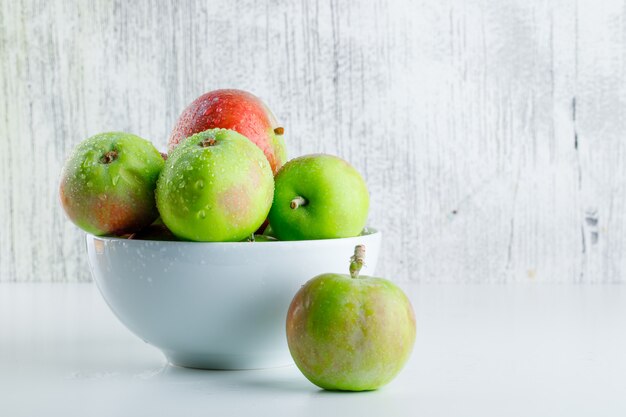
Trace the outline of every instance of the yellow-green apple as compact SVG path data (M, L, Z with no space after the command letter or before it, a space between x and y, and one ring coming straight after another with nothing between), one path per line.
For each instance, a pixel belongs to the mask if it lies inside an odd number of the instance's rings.
M97 235L131 233L150 225L158 216L154 195L157 179L164 164L164 160L158 150L148 141L132 134L120 132L109 132L95 135L85 140L77 146L67 160L62 171L60 185L60 196L61 204L70 220L85 231Z
M335 156L323 154L312 154L293 159L283 166L275 177L275 195L269 218L273 233L281 240L297 240L339 238L356 236L360 234L367 220L369 205L369 196L366 184L359 172L347 162Z
M264 152L274 173L286 162L286 151L283 137L284 129L279 126L274 116L267 106L257 97L245 91L233 89L222 89L206 93L194 100L181 114L169 138L168 147L171 152L182 140L193 134L214 128L221 128L234 130L243 135L258 146Z
M416 331L414 313L409 299L396 285L385 279L357 275L363 263L364 246L357 246L350 267L350 275L334 274L322 274L308 281L296 294L289 307L286 323L286 330L289 349L296 364L305 377L319 387L330 390L364 391L376 389L391 381L402 368L409 357L413 347Z
M185 240L204 241L240 241L253 233L264 221L269 211L272 201L274 189L273 175L269 164L262 151L242 135L232 130L222 129L211 129L191 136L183 141L169 155L159 179L156 192L157 206L164 224L178 237Z

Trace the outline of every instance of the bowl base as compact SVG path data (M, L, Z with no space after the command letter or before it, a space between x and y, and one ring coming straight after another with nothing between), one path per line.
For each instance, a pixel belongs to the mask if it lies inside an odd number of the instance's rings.
M173 352L164 352L169 363L175 366L187 368L209 370L243 370L262 369L282 367L293 365L294 363L291 357L285 359L284 355L276 356L250 355L207 354L201 354Z

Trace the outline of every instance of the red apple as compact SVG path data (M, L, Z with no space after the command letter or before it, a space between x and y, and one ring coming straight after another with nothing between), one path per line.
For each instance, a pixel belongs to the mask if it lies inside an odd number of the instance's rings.
M194 100L181 114L169 138L168 145L170 152L185 138L208 129L219 128L234 130L243 135L258 146L266 156L274 174L286 161L286 151L283 136L284 129L278 125L275 118L267 106L257 97L247 92L234 89L224 89L208 92Z

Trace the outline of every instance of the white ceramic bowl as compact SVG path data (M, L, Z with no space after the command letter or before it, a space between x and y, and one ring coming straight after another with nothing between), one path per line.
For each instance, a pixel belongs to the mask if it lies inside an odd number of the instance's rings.
M104 298L114 313L127 328L148 343L160 349L172 364L188 367L210 369L244 369L274 367L292 363L285 336L285 320L288 307L297 290L308 280L322 272L348 273L349 261L356 245L365 244L367 252L363 275L374 275L382 234L372 229L362 236L330 240L222 243L133 240L87 235L87 251L93 277Z

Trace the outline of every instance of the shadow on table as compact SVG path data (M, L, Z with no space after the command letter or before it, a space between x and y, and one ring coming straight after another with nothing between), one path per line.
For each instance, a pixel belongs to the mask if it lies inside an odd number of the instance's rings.
M174 383L181 382L194 383L203 382L210 385L218 384L229 388L252 388L258 391L315 393L319 389L298 373L294 366L288 366L279 368L250 370L208 370L188 368L167 364L152 376L160 381Z

